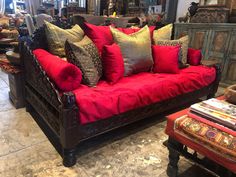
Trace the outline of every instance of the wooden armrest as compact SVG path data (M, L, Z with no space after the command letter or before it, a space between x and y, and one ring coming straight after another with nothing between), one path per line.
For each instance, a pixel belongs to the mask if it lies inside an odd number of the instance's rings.
M211 67L212 66L219 66L221 63L221 61L216 59L211 59L213 60L202 60L201 63L203 65Z

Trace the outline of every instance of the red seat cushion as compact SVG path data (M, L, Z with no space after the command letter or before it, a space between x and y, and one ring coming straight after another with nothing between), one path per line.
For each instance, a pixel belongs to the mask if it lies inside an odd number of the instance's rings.
M82 78L82 74L79 68L72 64L68 63L68 62L63 60L57 56L53 55L42 49L37 49L33 51L33 52L39 62L39 63L48 76L56 85L61 91L71 91L77 89L80 85Z
M153 45L152 48L152 52L154 63L153 68L153 72L156 73L171 73L175 74L179 73L179 66L178 62L179 58L180 46L163 46Z
M201 50L193 49L194 48L189 48L188 51L187 59L187 63L194 66L200 65L202 57L202 55Z
M85 33L94 43L98 49L101 56L102 50L104 45L111 45L113 42L113 38L111 33L110 28L109 26L97 26L92 24L86 23L85 24Z
M124 76L124 63L122 55L120 48L117 44L114 43L113 45L106 45L103 47L102 58L103 69L104 75L106 79L109 83L114 84L120 79Z
M155 103L175 97L182 94L194 91L208 85L214 81L216 76L216 72L214 68L207 67L203 66L193 66L181 70L179 74L160 74L146 73L146 72L133 75L128 77L124 77L120 80L114 85L110 85L105 81L100 81L96 88L88 88L87 86L83 85L79 88L73 91L76 97L76 102L79 108L79 112L78 117L81 123L84 124L111 117L128 111Z

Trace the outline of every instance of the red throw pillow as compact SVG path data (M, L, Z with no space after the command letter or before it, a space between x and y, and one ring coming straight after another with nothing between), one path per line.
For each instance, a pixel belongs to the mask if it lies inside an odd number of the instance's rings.
M140 30L142 28L117 28L118 30L124 33L129 35L130 34L134 33ZM151 36L152 37L153 37L153 33L156 27L154 26L150 26L149 28Z
M48 76L56 85L61 91L66 91L64 92L71 91L77 89L80 85L82 78L82 74L79 68L74 65L67 62L63 60L57 56L53 55L42 49L37 49L33 51L33 52L37 59L39 63Z
M98 26L87 23L85 23L85 33L94 43L98 49L98 50L101 56L102 50L104 45L111 45L113 42L113 38L111 33L110 28L109 26Z
M105 45L103 48L102 57L103 69L106 80L112 84L116 83L116 82L124 76L124 63L122 55L120 48L117 44L114 43L113 45Z
M201 50L193 49L194 48L189 48L188 51L187 59L187 63L194 66L200 65L202 57L202 55Z
M117 28L118 30L124 33L129 35L130 34L134 33L140 30L140 28Z
M150 26L149 28L151 36L151 39L153 39L153 33L156 27L157 26Z
M171 73L175 74L179 73L179 68L178 61L180 49L180 46L163 46L153 45L152 48L152 53L154 62L153 71L155 73Z

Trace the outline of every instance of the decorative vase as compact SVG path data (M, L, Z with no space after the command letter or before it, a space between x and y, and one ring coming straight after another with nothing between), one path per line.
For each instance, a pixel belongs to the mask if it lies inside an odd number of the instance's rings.
M231 86L230 86L227 88L226 89L224 94L226 101L227 101L233 104L236 104L236 84Z

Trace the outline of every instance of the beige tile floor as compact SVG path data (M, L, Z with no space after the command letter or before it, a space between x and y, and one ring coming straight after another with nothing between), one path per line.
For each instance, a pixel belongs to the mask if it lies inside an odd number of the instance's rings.
M165 171L168 161L168 151L162 144L167 138L164 132L166 122L164 120L158 124L148 123L145 127L141 123L139 130L133 131L136 125L123 128L115 131L109 134L103 135L88 142L83 144L78 155L77 164L71 168L67 168L63 167L61 158L37 125L29 114L23 109L16 110L9 101L8 96L8 79L6 74L0 71L0 176L3 177L37 177L51 177L49 176L71 177L141 177L145 176L150 177L166 177ZM212 176L204 170L185 159L181 158L179 165L181 177L197 177L201 176L208 177ZM221 88L219 92L224 91Z

